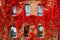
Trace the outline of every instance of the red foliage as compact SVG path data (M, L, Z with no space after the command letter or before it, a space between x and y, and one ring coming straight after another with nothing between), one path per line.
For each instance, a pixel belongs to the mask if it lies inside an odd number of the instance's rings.
M60 12L59 11L60 10L60 4L56 3L59 2L57 0L53 0L54 5L52 6L47 5L48 4L46 0L43 0L41 1L43 7L46 7L47 9L46 11L44 8L43 9L44 9L44 11L43 11L43 16L40 17L40 16L34 16L34 15L26 16L25 9L24 9L25 4L24 5L22 4L23 5L23 9L22 12L17 14L15 17L13 17L15 20L16 21L16 28L18 30L24 22L27 22L28 24L33 24L35 27L34 29L36 29L39 22L40 23L41 22L45 29L45 31L49 30L50 32L48 32L45 34L47 38L48 37L49 38L53 33L50 33L51 31L57 31L60 36L60 32L59 31L60 30ZM4 4L3 7L0 7L0 10L3 9L3 11L2 12L3 14L0 13L0 31L2 33L2 29L1 29L4 24L4 26L6 29L5 31L6 33L5 34L6 36L5 37L7 38L5 40L9 40L7 39L9 35L8 35L8 31L10 27L9 24L10 24L10 21L9 20L11 18L10 16L12 16L12 8L13 6L16 6L16 7L21 7L19 6L19 3L18 4L19 0L9 0L8 2L7 0L4 0ZM43 40L43 39L39 39L37 35L38 34L38 31L36 31L36 33L34 33L34 30L32 32L29 32L29 38L26 39L26 40ZM19 37L24 36L24 33L22 32L21 35ZM51 28L49 22L51 21ZM10 14L7 14L7 12L10 12ZM4 22L2 22L2 17ZM16 40L18 40L18 36ZM25 27L27 26L25 25ZM34 35L34 34L36 34ZM17 4L16 3L17 3ZM54 35L53 35L54 36Z

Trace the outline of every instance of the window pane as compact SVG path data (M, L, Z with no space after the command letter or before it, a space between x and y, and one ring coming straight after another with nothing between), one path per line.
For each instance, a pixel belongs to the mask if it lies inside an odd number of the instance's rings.
M26 12L26 16L29 16L30 14L30 5L28 4L26 4L25 8Z
M42 16L42 6L40 5L38 5L38 16Z
M11 27L11 38L16 38L16 28L15 27Z
M15 5L13 8L13 16L16 15L16 10L17 12Z

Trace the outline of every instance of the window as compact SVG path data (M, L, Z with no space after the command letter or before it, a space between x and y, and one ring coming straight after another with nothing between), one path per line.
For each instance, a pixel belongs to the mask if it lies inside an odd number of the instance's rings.
M24 34L25 32L24 36L27 37L28 37L29 29L30 25L27 25L26 29L24 26Z
M16 14L16 10L17 12L16 7L17 6L13 6L13 11L12 15L15 16Z
M40 25L38 27L38 37L43 37L44 36L43 31L44 31L44 27Z
M38 5L38 16L42 16L42 6L40 5Z
M26 12L26 16L29 16L30 14L30 4L26 4L25 8Z
M16 38L16 28L15 27L11 27L11 33L10 31L11 35L11 38Z

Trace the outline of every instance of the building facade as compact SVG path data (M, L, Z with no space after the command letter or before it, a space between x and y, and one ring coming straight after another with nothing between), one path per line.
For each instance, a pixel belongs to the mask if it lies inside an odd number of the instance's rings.
M46 0L48 1L44 0L0 0L0 40L60 40L60 24L59 26L60 22L60 17L59 19L60 15L59 17L60 13L58 7L59 9L58 5L59 7L58 1L60 0Z

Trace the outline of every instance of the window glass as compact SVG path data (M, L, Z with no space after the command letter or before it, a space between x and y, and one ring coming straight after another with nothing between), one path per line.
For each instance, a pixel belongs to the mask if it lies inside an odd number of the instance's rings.
M11 27L11 33L10 31L11 35L11 38L16 38L16 28L15 27Z
M42 6L40 5L38 5L38 16L42 16Z
M43 37L43 35L44 27L40 25L38 27L38 37Z
M30 14L30 4L26 4L25 7L26 12L26 16L29 16Z
M13 8L13 14L11 15L15 16L16 14L16 10L17 12L16 7L15 5Z

